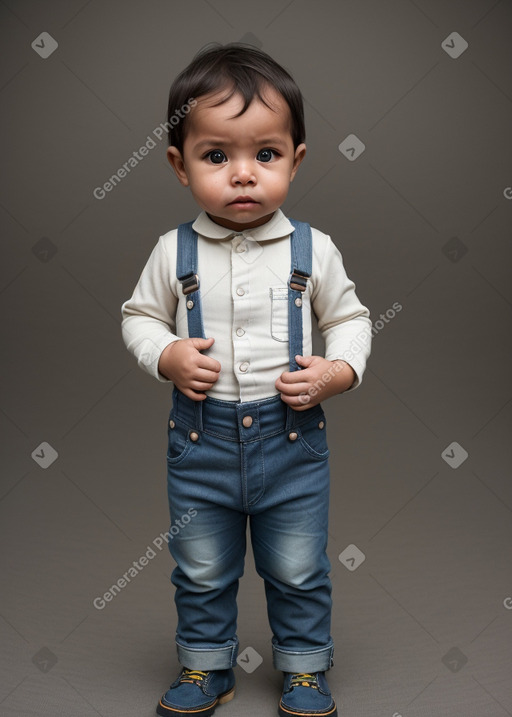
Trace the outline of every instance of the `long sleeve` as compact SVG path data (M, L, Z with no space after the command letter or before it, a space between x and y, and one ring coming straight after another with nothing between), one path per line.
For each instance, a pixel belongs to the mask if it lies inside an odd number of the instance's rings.
M318 328L325 341L325 358L329 360L342 359L351 365L357 377L351 389L356 388L361 382L371 348L371 323L368 310L359 300L355 291L355 284L347 276L341 254L330 238L317 230L313 230L317 249L314 256L318 263L314 270L313 282L314 286L311 298L312 306L318 321Z
M287 287L290 269L290 223L279 210L267 224L238 233L213 223L203 212L193 225L198 234L198 272L201 284L202 313L206 336L216 339L208 354L220 362L221 370L218 380L208 393L213 399L250 401L275 395L275 380L283 372L289 370L287 300ZM325 341L325 356L328 360L343 359L353 367L357 377L351 388L358 386L362 378L370 351L371 327L368 310L356 296L354 284L346 275L341 255L329 236L313 228L313 273L303 298L303 353L310 356L312 349L312 314L316 315L319 329ZM127 348L136 358L140 367L161 382L169 381L157 371L160 355L167 345L188 335L188 313L181 286L176 277L177 233L175 229L161 236L143 270L132 296L122 307L122 335Z
M131 298L122 305L122 335L127 348L136 358L140 367L163 383L169 381L158 372L159 357L166 346L180 338L175 334L176 326L176 312L178 301L175 284L175 260L174 255L169 256L166 250L164 237L160 237L159 241L153 250L144 268ZM167 242L170 235L166 235Z

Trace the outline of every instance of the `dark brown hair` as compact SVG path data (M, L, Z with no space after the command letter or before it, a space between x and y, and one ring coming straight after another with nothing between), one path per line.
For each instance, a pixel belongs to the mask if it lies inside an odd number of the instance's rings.
M169 143L183 153L183 143L186 135L187 115L200 97L212 93L225 89L230 91L216 104L223 104L237 92L244 98L244 105L237 116L245 112L255 97L270 107L264 98L264 87L270 85L284 98L290 108L291 120L291 134L295 148L305 140L305 131L303 101L300 90L289 73L268 55L252 46L239 43L230 43L226 45L209 45L200 51L174 81L170 89L167 124Z

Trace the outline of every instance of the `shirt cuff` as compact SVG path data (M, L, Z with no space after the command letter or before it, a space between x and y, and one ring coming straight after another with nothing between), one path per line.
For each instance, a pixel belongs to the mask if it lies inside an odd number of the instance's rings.
M365 366L360 363L353 360L349 361L343 356L340 356L332 358L330 357L326 360L334 361L338 360L342 360L352 368L356 376L351 386L343 392L354 390L361 384L365 368Z
M137 348L136 356L139 367L144 370L160 382L165 383L172 383L172 381L161 374L158 370L158 365L161 354L166 347L180 338L171 334L156 341L148 338L144 339Z
M354 382L348 390L353 390L361 384L366 367L367 360L370 354L370 348L371 336L368 331L367 337L362 340L362 334L359 334L359 341L352 341L348 347L345 342L333 342L326 350L325 358L330 361L341 360L349 364L356 374L356 378Z

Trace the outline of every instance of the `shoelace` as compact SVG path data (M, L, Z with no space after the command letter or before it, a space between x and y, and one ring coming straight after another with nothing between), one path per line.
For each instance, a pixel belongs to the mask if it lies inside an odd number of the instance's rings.
M301 686L306 687L310 687L314 689L318 689L318 685L317 678L316 674L306 673L295 673L292 677L290 687L296 687Z
M184 668L180 677L180 683L188 683L195 684L201 686L202 682L207 676L208 673L203 671L191 670L187 668Z

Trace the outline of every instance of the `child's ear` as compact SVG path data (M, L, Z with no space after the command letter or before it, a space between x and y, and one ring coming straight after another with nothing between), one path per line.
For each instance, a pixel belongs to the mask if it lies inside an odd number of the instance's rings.
M294 161L292 170L290 178L290 183L294 178L300 164L304 158L306 151L306 145L303 143L296 148L294 156Z
M183 186L188 186L189 182L185 167L184 161L182 155L177 148L173 146L169 146L167 150L167 158L169 162L173 168L178 179Z

